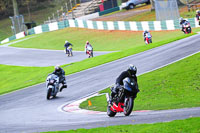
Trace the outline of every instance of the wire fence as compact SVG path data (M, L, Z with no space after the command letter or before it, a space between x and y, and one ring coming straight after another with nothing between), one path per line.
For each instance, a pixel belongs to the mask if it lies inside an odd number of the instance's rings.
M179 18L180 17L177 1L175 0L169 0L165 1L161 0L155 0L155 6L156 16L156 20L160 21L163 20L174 20Z

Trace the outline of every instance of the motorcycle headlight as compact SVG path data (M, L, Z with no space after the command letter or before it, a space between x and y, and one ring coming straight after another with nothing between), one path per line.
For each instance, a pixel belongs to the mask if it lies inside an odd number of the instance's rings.
M50 84L51 82L53 85L54 81L55 80L50 80Z

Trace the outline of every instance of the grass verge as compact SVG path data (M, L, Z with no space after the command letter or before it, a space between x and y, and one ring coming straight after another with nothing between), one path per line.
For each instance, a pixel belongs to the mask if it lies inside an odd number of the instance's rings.
M200 53L199 53L192 56L165 67L152 72L141 75L138 78L138 82L140 90L141 90L136 99L135 102L134 110L158 110L171 109L191 107L199 107L200 105L199 99L200 95L200 68L199 70L200 62ZM80 107L82 108L100 111L106 111L106 106L107 106L105 94L100 96L87 99L92 102L92 106L88 106L88 101L81 103ZM111 90L107 89L101 92L108 92Z
M21 67L5 65L0 65L0 74L1 72L0 82L1 86L0 87L0 94L2 94L23 88L32 85L43 82L45 81L46 75L52 71L53 71L53 67ZM71 74L77 72L90 68L109 62L128 56L134 54L147 50L166 44L174 41L193 35L191 34L187 35L183 35L179 37L168 39L168 40L152 44L152 45L145 46L141 46L134 48L132 48L118 52L110 53L105 55L94 57L95 58L86 59L82 61L64 65L63 66L67 74ZM18 76L19 72L23 76ZM17 82L12 82L16 80L17 77Z
M96 128L88 129L81 129L65 131L61 131L47 132L50 133L81 133L85 132L90 133L96 132L101 133L122 133L120 132L126 133L130 132L131 133L169 133L196 133L200 132L200 126L199 128L200 122L200 117L196 117L194 118L190 118L183 120L176 120L169 122L163 122L151 124L143 124L130 125L126 125L112 126ZM134 124L134 120L133 119L133 124Z
M28 48L48 49L63 50L64 48L64 44L65 40L67 40L73 44L73 50L78 50L83 51L84 49L85 43L88 39L93 46L95 51L113 51L124 50L126 49L140 47L138 46L144 47L144 43L142 33L143 35L143 32L123 31L117 31L99 30L95 30L76 28L66 28L61 30L50 32L44 33L39 36L13 44L10 46ZM178 37L184 37L183 33L179 30L174 30L176 31L152 31L151 33L153 37L153 45L158 42L163 41L174 38L175 36Z

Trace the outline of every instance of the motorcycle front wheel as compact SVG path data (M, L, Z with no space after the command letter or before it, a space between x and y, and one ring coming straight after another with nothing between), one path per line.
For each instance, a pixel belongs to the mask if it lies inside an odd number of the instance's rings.
M116 112L113 112L110 108L112 107L107 106L107 115L110 117L114 117L116 114Z
M49 88L47 92L47 98L46 96L47 100L49 100L51 95L52 89L53 88Z
M132 97L127 97L125 98L124 109L124 114L125 116L129 116L131 113L133 109L134 103L134 101Z

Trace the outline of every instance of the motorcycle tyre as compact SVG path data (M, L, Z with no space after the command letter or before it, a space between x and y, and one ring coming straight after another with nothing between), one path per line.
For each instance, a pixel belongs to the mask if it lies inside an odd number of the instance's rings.
M50 89L52 88L48 89L47 94L47 98L46 96L47 100L49 100L51 95L52 89Z
M191 33L191 27L187 29L187 32L188 34Z
M152 39L151 40L150 38L149 43L152 43Z
M126 109L126 105L124 106L124 114L125 116L129 116L131 113L133 109L133 106L134 106L134 101L132 97L127 98L130 100L128 102L129 102L129 107L128 107L128 110ZM125 104L126 104L126 103Z
M107 106L107 115L110 117L114 117L116 114L116 112L114 112L109 108L111 107Z

